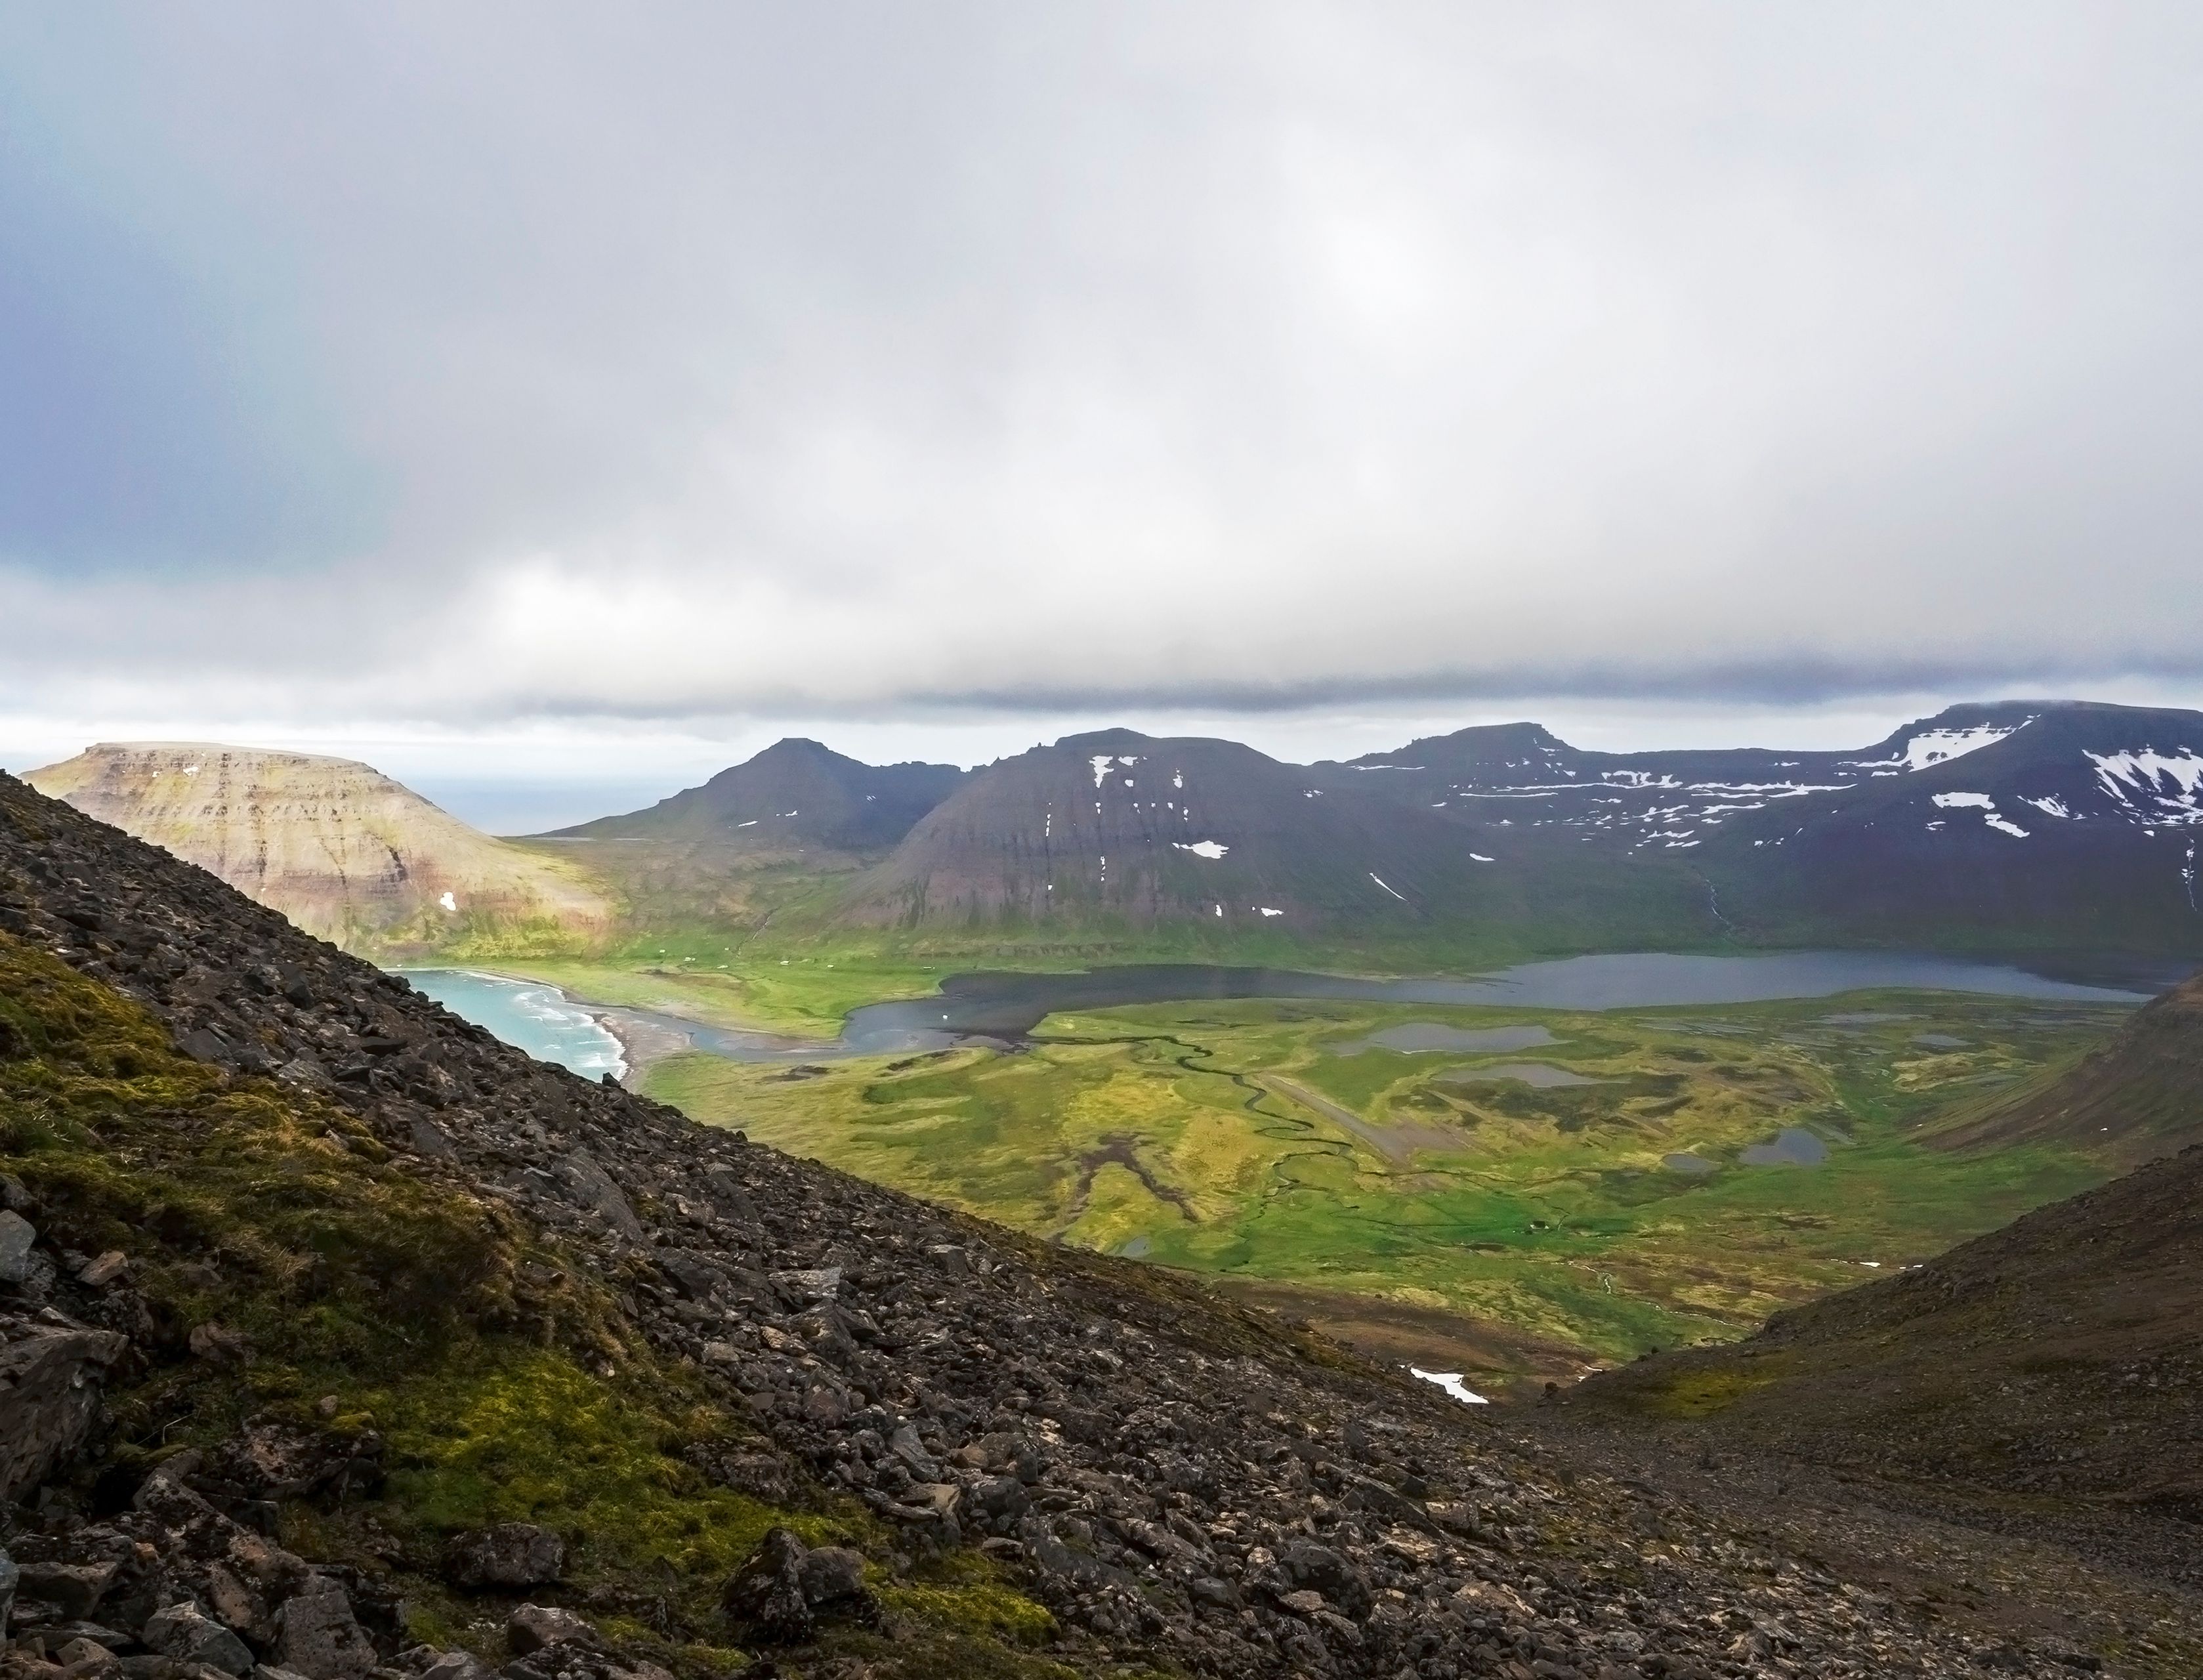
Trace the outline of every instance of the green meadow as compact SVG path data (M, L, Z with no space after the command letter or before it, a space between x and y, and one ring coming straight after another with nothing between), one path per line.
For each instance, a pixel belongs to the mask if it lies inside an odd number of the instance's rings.
M1596 1013L1272 1001L1151 1005L1050 1018L1030 1048L1007 1054L977 1049L788 1068L683 1055L648 1070L650 1094L776 1145L1052 1239L1214 1275L1332 1325L1459 1322L1460 1360L1496 1381L1742 1333L1785 1304L1893 1270L2109 1175L2078 1150L2034 1147L1956 1152L1934 1146L1930 1117L2074 1056L2117 1023L2122 1009L1941 994L1882 992L1800 1002ZM783 995L791 1023L853 985L816 959ZM1417 1050L1366 1043L1373 1034L1413 1026L1503 1036ZM708 976L674 973L682 992L709 991ZM1806 1165L1763 1153L1787 1133L1786 1155L1820 1157ZM759 1020L729 991L727 1018ZM910 990L928 990L937 975L913 967Z

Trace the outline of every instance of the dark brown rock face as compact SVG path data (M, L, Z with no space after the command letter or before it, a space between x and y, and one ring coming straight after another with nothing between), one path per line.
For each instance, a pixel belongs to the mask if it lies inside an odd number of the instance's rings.
M113 1332L44 1324L21 1316L0 1316L0 1499L15 1500L50 1474L80 1447L98 1418L103 1374L125 1351L127 1339Z

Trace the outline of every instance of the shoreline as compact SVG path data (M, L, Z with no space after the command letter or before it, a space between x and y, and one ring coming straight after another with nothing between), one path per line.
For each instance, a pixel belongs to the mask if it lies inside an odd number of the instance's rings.
M676 1056L688 1053L695 1047L685 1036L653 1022L639 1020L613 1007L589 1004L559 990L562 997L590 1017L619 1047L625 1070L618 1081L624 1088L638 1091L651 1067Z

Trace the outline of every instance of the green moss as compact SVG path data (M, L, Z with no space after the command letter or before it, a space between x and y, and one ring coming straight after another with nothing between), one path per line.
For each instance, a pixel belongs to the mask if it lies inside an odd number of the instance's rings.
M1740 1360L1674 1370L1657 1387L1649 1388L1636 1398L1642 1409L1661 1417L1682 1419L1703 1417L1726 1409L1752 1391L1772 1385L1785 1374L1785 1361L1765 1357L1746 1363Z

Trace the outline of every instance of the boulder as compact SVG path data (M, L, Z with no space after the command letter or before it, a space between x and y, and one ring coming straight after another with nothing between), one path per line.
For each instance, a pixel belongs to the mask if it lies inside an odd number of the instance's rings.
M147 1648L183 1665L210 1667L233 1676L245 1676L255 1667L252 1653L238 1636L208 1616L194 1603L185 1601L157 1611L148 1619L141 1637Z
M55 1606L65 1621L79 1621L89 1618L116 1578L119 1565L114 1560L84 1563L31 1563L21 1568L19 1590L22 1596Z
M464 1649L440 1653L424 1667L417 1671L417 1680L493 1680L493 1671L479 1659Z
M57 1325L11 1316L0 1318L0 1500L16 1500L62 1466L82 1444L100 1414L104 1373L122 1356L128 1344L122 1335L68 1324Z
M443 1571L447 1580L467 1588L525 1588L553 1583L560 1578L565 1555L564 1541L556 1532L532 1523L510 1523L458 1535L449 1543L444 1554Z
M344 1496L372 1492L382 1482L383 1440L373 1429L306 1430L284 1425L262 1423L251 1425L227 1440L213 1455L196 1482L217 1503L251 1500L274 1501Z
M276 1654L280 1665L298 1671L310 1680L360 1680L377 1665L377 1654L369 1638L356 1620L350 1600L340 1582L328 1575L314 1575L282 1606L275 1618Z
M556 1644L574 1641L594 1642L595 1630L585 1618L564 1608L529 1604L520 1606L507 1621L507 1644L516 1656L524 1657Z
M20 1214L10 1210L0 1212L0 1283L21 1284L28 1279L32 1271L31 1253L38 1234L34 1227Z
M585 1151L575 1150L555 1164L558 1176L573 1204L597 1213L615 1230L638 1245L644 1240L643 1228L625 1194L602 1166Z
M1277 1566L1293 1590L1314 1590L1326 1603L1357 1620L1367 1616L1373 1605L1373 1594L1365 1574L1339 1553L1310 1541L1292 1541L1277 1549Z
M877 1604L864 1584L865 1559L859 1553L843 1547L809 1548L786 1528L771 1529L726 1586L722 1601L727 1614L752 1640L766 1644L806 1643L814 1636L818 1616L829 1613L868 1623L877 1620Z

